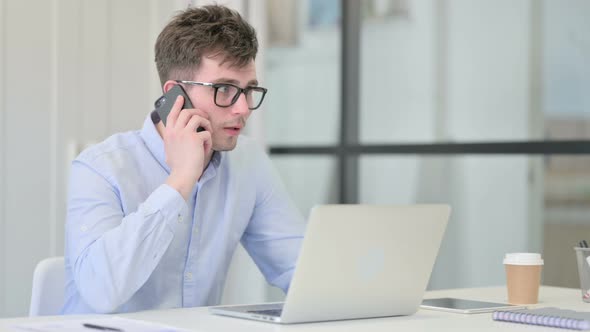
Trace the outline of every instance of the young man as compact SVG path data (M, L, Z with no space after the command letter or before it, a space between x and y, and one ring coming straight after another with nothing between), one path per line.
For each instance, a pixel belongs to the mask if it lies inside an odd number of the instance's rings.
M267 89L259 88L254 61L258 46L254 29L234 11L217 5L189 9L177 15L161 32L155 44L156 62L164 93L179 83L185 90L195 108L181 110L182 96L177 99L164 127L158 116L148 116L140 131L117 134L81 153L72 164L66 228L66 299L63 313L109 313L218 304L221 296L229 263L240 240L269 283L287 291L293 273L303 234L303 219L289 199L268 157L249 139L240 135L252 111L260 106ZM206 131L196 132L197 127L203 127Z

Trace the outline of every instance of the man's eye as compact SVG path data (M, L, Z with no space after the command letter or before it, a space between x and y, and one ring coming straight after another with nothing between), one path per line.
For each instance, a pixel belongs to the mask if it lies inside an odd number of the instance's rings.
M224 94L229 92L230 91L230 87L228 86L219 86L218 88L218 92L223 93L224 93Z

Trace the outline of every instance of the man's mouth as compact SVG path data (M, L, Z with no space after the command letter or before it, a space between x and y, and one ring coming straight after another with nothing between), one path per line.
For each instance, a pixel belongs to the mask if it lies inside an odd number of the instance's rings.
M243 127L241 126L226 126L228 127L224 127L224 131L230 135L232 136L236 136L239 135Z

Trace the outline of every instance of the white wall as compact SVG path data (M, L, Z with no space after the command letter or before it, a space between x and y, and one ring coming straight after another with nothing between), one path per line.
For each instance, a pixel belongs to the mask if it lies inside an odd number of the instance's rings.
M2 236L2 255L4 259L1 273L4 275L3 292L0 297L7 315L19 314L28 304L28 298L22 295L29 293L30 284L24 276L30 275L35 263L35 257L42 257L48 254L51 215L50 206L52 190L49 186L51 175L52 130L50 126L54 114L51 92L53 61L52 44L53 36L52 21L52 7L54 3L50 1L35 1L33 10L31 2L15 1L4 1L1 21L4 31L1 49L3 54L3 125L2 151L3 157L3 196L4 208L2 219L4 224ZM30 29L31 22L39 24L39 29ZM25 17L13 14L17 12L27 13Z
M0 299L4 299L5 278L5 274L4 270L6 249L5 240L6 229L5 224L5 202L4 198L6 195L4 175L5 173L5 166L4 164L5 156L4 152L6 147L5 124L5 94L4 90L5 82L5 50L5 37L5 26L4 22L5 10L5 5L4 1L0 1L0 29L0 242ZM5 311L5 301L0 300L0 317Z
M43 258L63 254L65 206L68 170L71 159L85 146L102 140L115 132L139 129L160 93L160 89L154 62L153 46L157 36L174 11L185 8L192 1L136 0L117 1L71 0L0 0L0 317L26 315L28 311L32 274L35 264ZM231 269L227 291L224 295L224 302L261 301L266 298L267 287L251 261L242 250ZM251 287L244 287L243 280L235 275L247 276ZM241 1L231 1L233 7L242 9Z

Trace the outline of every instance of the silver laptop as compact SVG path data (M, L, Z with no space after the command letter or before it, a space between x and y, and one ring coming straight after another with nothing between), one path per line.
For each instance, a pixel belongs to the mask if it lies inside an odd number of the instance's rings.
M210 307L210 313L284 324L336 320L406 315L414 314L421 303L450 214L450 207L445 205L376 206L365 205L323 205L312 208L298 262L284 303L224 306Z

